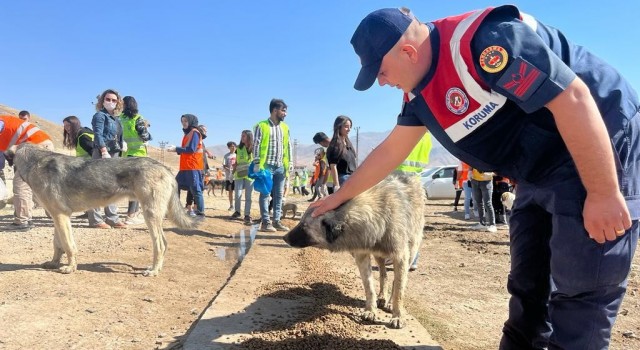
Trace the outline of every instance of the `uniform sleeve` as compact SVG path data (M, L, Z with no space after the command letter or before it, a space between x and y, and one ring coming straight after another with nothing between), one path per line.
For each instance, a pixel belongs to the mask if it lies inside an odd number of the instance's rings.
M409 104L403 103L401 110L401 112L398 116L397 121L397 125L406 126L424 126L424 124L411 109Z
M512 6L505 6L496 9L485 18L472 39L471 50L476 70L484 84L518 104L525 112L530 113L543 107L563 91L577 76L560 57L568 58L570 54L566 41L561 33L554 29L545 26L529 16L527 20L528 24L517 18L517 10Z

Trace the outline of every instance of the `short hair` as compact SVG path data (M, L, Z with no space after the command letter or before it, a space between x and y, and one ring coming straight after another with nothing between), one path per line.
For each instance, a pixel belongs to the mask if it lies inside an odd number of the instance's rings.
M287 108L287 106L285 102L281 99L279 99L273 98L270 103L269 107L269 111L270 113L277 109L280 109Z
M23 110L19 112L18 116L21 117L30 117L30 113L26 110Z
M319 144L321 142L326 140L328 141L330 140L327 135L323 132L317 132L313 137L313 141L315 144Z
M237 147L236 143L232 141L230 141L226 143L227 147L231 147L232 146Z

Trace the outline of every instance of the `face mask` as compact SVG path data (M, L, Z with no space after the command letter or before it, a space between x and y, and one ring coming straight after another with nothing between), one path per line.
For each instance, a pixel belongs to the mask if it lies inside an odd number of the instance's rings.
M116 107L116 103L114 102L104 102L103 104L104 108L108 110L109 111L113 111Z

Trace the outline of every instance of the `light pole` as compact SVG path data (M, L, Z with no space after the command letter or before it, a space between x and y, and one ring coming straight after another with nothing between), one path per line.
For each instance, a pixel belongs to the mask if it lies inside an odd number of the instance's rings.
M168 144L168 141L161 141L159 142L160 150L160 155L161 163L164 164L164 155L165 149Z

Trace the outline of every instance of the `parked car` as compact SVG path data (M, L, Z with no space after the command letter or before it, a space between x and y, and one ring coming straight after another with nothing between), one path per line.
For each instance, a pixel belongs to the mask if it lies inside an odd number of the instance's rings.
M458 165L445 165L443 166L438 166L427 169L421 173L421 182L428 199L455 199L455 188L453 184L453 178L454 172ZM464 191L461 195L461 199L464 198Z

